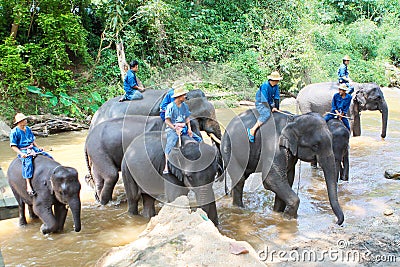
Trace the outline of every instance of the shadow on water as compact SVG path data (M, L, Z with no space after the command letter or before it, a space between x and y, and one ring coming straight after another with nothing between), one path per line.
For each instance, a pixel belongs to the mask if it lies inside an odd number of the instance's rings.
M83 151L83 147L87 131L69 133L38 139L38 143L46 148L60 163L77 168L82 186L82 231L78 233L73 232L72 214L68 214L64 233L43 236L39 230L41 223L39 219L22 228L18 226L18 219L0 221L0 242L2 255L7 266L93 266L99 257L112 247L126 244L134 240L145 228L148 221L139 216L127 216L123 185L117 185L113 203L104 207L99 206L94 202L93 191L85 183L84 176L87 172ZM274 194L260 186L260 174L252 175L246 183L244 197L245 209L232 206L232 199L228 196L223 196L223 183L215 183L220 197L217 202L220 224L219 228L222 233L238 240L246 240L259 250L265 245L278 246L293 239L304 237L319 238L326 229L335 227L336 219L330 207L322 171L311 169L308 163L303 162L296 167L296 174L293 188L299 195L301 201L297 220L283 219L281 215L272 211ZM400 130L400 91L386 89L384 93L389 107L388 137L383 142L380 138L381 118L378 112L362 112L362 136L350 139L350 182L339 182L338 189L340 202L345 214L345 226L364 220L367 225L371 217L381 213L400 192L400 182L384 179L383 175L385 170L390 168L399 169ZM5 171L15 155L9 147L8 142L1 142L0 147L0 164ZM216 114L225 127L232 117L247 108L219 109ZM280 108L295 112L295 106L284 106ZM300 183L298 172L301 168Z

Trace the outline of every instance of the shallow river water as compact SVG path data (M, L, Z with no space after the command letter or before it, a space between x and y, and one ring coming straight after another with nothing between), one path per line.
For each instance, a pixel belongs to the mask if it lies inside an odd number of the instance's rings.
M126 212L127 206L124 200L124 190L121 184L117 185L112 203L102 207L95 202L92 189L85 184L84 177L87 172L83 151L87 131L60 134L45 138L40 138L36 141L52 154L57 161L66 166L73 166L78 170L82 188L81 192L82 206L82 231L78 233L73 232L72 214L68 214L63 233L59 234L42 235L39 229L41 224L40 220L29 221L27 227L18 227L18 218L0 221L0 247L6 266L93 266L101 255L112 247L124 245L135 240L145 228L148 221L140 216L129 216ZM259 175L254 175L246 182L244 198L245 209L232 206L230 197L223 195L223 183L215 184L218 197L217 204L220 224L219 228L221 233L237 240L246 240L258 250L262 249L265 244L274 244L278 246L290 240L303 237L316 238L330 227L334 227L335 218L329 204L324 180L320 170L311 169L308 163L298 163L293 189L297 192L301 201L297 220L286 220L272 211L274 194L259 186ZM381 117L379 112L362 112L362 137L350 138L350 175L349 182L340 182L338 186L339 199L345 214L345 228L363 220L367 225L369 220L380 213L394 201L399 201L400 181L386 180L383 175L386 169L400 169L400 90L385 89L384 94L389 107L389 117L387 139L380 139ZM0 165L5 172L15 155L7 142L0 142ZM217 109L217 116L222 125L226 125L234 114L244 109ZM282 109L295 111L294 106L283 106Z

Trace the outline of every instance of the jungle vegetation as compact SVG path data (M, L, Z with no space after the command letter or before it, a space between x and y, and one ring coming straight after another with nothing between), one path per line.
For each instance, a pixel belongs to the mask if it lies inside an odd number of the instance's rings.
M398 0L243 0L239 1L215 0L0 0L0 115L10 122L16 111L31 114L49 113L66 115L82 119L91 114L107 99L122 94L122 60L130 61L136 59L140 62L139 77L145 86L170 87L180 79L186 86L199 87L211 92L236 91L235 98L252 100L256 89L271 71L278 70L284 77L280 87L283 92L295 94L305 85L310 83L336 80L337 70L344 55L349 54L352 59L349 68L353 80L359 82L375 82L382 86L390 85L390 73L387 66L400 66L400 6ZM191 79L204 81L196 84L191 84Z

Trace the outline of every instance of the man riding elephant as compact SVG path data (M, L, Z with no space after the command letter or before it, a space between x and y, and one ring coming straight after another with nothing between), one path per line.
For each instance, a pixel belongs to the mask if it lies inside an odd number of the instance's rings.
M350 131L350 125L348 120L346 116L347 116L351 102L352 98L351 95L346 93L349 90L347 86L343 84L342 84L338 87L339 91L339 92L334 95L332 101L332 107L330 113L329 113L324 117L327 122L332 119L336 117L343 122L347 129Z
M26 186L28 195L32 197L36 195L36 191L32 188L31 181L34 172L33 167L33 159L37 154L41 154L49 158L53 159L51 155L45 152L44 153L44 149L38 146L35 140L35 137L31 130L27 125L27 117L21 113L16 113L14 124L16 125L12 130L10 134L10 145L12 150L16 152L18 157L22 163L22 176L26 181Z
M268 81L263 83L260 87L256 94L256 101L255 105L260 115L257 120L257 121L251 129L249 127L247 130L248 137L250 142L254 144L254 138L256 130L264 123L266 122L271 115L271 111L274 112L279 109L279 105L280 95L278 83L282 78L278 72L273 72L267 77Z
M139 65L138 61L135 60L129 63L130 68L127 72L125 77L124 80L124 87L125 93L124 97L119 100L121 102L129 100L138 100L143 99L143 95L142 94L145 90L144 88L139 86L139 84L137 80L136 73L138 70L138 65Z
M348 55L345 55L343 59L342 58L343 64L339 67L338 72L338 80L339 84L344 84L349 90L348 94L350 94L351 95L354 91L354 87L350 85L350 81L348 69L348 65L351 59Z
M165 114L165 120L167 135L167 143L165 149L165 154L166 160L165 167L163 172L164 174L168 173L167 160L168 162L168 156L172 149L176 144L180 135L188 135L194 139L198 142L202 142L202 138L195 133L192 132L190 124L190 114L189 108L184 102L187 91L181 88L175 90L173 95L174 101L168 104Z

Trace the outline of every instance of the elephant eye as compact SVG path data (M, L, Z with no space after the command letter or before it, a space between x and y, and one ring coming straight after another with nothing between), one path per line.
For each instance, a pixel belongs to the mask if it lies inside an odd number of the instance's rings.
M316 144L312 146L312 150L315 152L317 152L319 148L318 144Z

